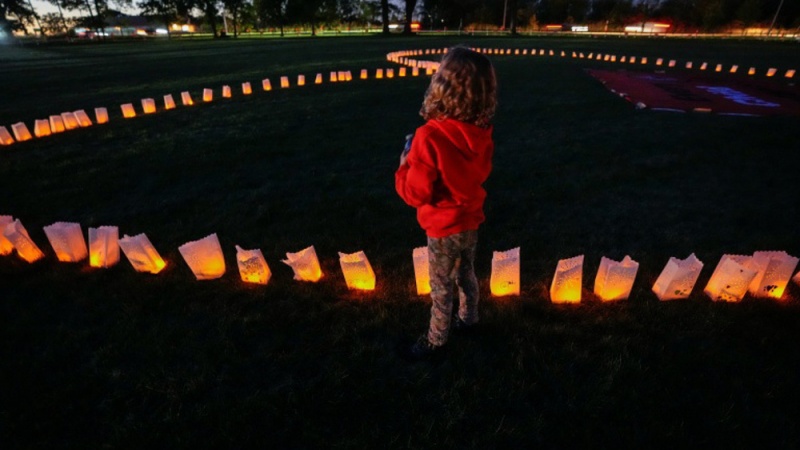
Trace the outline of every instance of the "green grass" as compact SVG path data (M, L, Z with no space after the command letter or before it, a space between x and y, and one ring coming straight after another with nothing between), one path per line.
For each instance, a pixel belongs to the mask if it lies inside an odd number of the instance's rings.
M30 266L13 256L0 258L0 435L5 448L241 448L255 445L288 448L506 448L647 447L792 448L800 443L795 424L800 416L798 333L800 289L791 283L783 303L748 298L741 304L713 304L701 292L721 254L777 249L798 255L797 117L748 118L636 111L582 71L604 63L548 57L493 57L501 89L495 131L496 153L476 267L484 295L481 334L451 339L444 363L409 365L395 356L397 343L422 332L428 320L428 299L414 295L411 249L425 243L413 214L394 194L393 176L403 136L421 124L418 113L427 79L370 80L264 92L124 121L117 105L164 94L190 90L198 101L201 89L230 84L237 93L240 82L307 74L389 67L383 57L388 51L466 43L481 47L567 49L786 69L797 67L797 44L750 41L702 41L647 39L415 39L365 38L166 42L128 44L0 48L0 125L33 120L66 111L105 105L113 116L111 123L0 149L0 213L19 217L48 258ZM146 233L169 264L159 276L135 273L126 260L106 271L56 262L41 227L57 221L77 221L84 227L116 224L124 234ZM591 289L601 255L619 259L628 254L641 263L631 300L609 305L592 300ZM684 257L694 251L706 266L689 301L659 303L649 289L670 256ZM220 236L229 270L221 280L196 282L177 251L179 245L215 232ZM573 307L552 306L547 291L557 260L585 253L584 304ZM498 300L487 295L491 252L522 246L522 296ZM376 292L363 294L346 291L335 253L365 250L379 278ZM262 249L275 275L266 288L239 282L233 245ZM314 244L326 275L317 285L294 282L283 255Z

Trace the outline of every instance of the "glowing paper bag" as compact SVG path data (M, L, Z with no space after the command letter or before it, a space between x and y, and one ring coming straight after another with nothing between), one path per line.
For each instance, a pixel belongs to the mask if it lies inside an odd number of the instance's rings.
M305 76L303 75L298 75L297 80L297 85L300 86L304 86L305 84Z
M225 84L222 88L222 97L225 98L231 98L232 94L230 86L226 85Z
M98 107L96 108L95 109L95 115L97 124L104 124L108 122L108 116L107 109L103 107Z
M425 295L431 292L429 265L429 255L427 246L426 246L413 249L412 256L415 275L416 285L418 295Z
M118 243L121 249L133 267L138 272L146 272L154 274L158 273L166 266L166 262L162 258L144 233L134 236L124 235L122 239L119 239Z
M8 130L5 126L0 126L0 145L10 145L14 143L14 140Z
M251 83L249 82L245 82L241 84L242 89L242 93L245 95L249 95L252 94L252 90Z
M165 110L169 110L177 108L176 107L176 106L173 96L170 94L168 94L163 96Z
M156 108L155 101L153 98L146 98L141 100L142 107L144 114L151 114L156 112Z
M212 234L202 239L186 243L179 247L179 251L194 274L197 280L206 280L219 278L223 276L226 268L223 253L218 238L216 234Z
M623 300L628 298L631 290L638 270L639 264L626 255L623 260L619 262L603 257L595 280L594 293L604 301Z
M185 91L181 93L181 97L182 103L185 106L192 106L193 104L193 100L189 92Z
M76 129L80 126L76 117L73 112L65 112L61 114L66 130L71 130Z
M798 263L798 258L789 255L785 252L781 251L760 251L754 253L751 262L750 267L759 271L750 284L748 289L751 295L756 297L781 299L786 287Z
M121 108L123 115L124 118L133 118L137 115L132 104L128 103L129 104L125 104L121 105Z
M271 88L271 83L269 79L263 79L262 82L262 87L264 91L271 91L272 87Z
M582 291L582 276L584 255L580 255L572 258L559 260L553 280L551 284L550 291L551 302L556 303L577 303L581 301Z
M520 295L520 248L518 247L504 252L493 252L492 267L490 282L490 289L493 296Z
M81 229L80 224L68 222L57 222L45 227L44 231L60 262L77 262L85 259L88 255L87 247Z
M32 137L26 125L22 121L11 125L13 134L17 142L21 142L32 139Z
M206 102L211 102L213 99L213 90L208 88L203 89L203 101Z
M691 293L703 267L703 263L692 253L686 259L682 260L672 257L668 261L652 288L652 290L660 300L686 299Z
M312 246L295 253L286 253L287 259L281 261L293 268L295 280L317 282L322 276L322 272L314 247Z
M61 115L51 115L49 118L51 133L60 133L65 131L66 129Z
M88 232L89 240L89 258L91 267L100 268L108 268L118 263L120 257L119 236L118 227L114 226L102 226L98 228L89 228Z
M339 252L340 264L348 289L359 290L375 290L376 277L373 270L364 252L360 251L350 254L346 254Z
M290 87L289 78L286 76L281 76L280 79L280 84L281 88L288 88Z
M0 255L4 256L9 254L14 250L14 246L12 242L5 238L3 231L7 225L13 222L14 220L12 216L2 215L0 218Z
M741 301L747 291L750 284L757 274L757 271L749 269L751 257L743 255L731 255L725 254L721 259L714 271L704 291L711 299L716 301L735 302Z
M40 137L48 136L52 133L49 124L49 120L45 119L43 120L36 120L34 126L34 134L37 138Z
M44 255L35 243L31 239L28 233L18 218L13 222L7 224L3 231L4 237L11 242L16 250L19 257L28 262L32 263L44 257Z
M237 251L237 263L241 278L245 282L260 284L265 285L269 282L272 274L268 266L260 249L248 250L243 249L237 245L235 247Z
M84 110L78 110L73 113L78 122L79 126L82 127L87 127L92 126L92 122L87 114Z

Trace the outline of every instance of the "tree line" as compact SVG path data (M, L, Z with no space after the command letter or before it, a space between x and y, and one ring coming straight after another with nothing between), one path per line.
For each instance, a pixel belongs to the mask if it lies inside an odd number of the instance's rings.
M596 30L615 31L627 24L654 20L671 22L673 31L710 32L736 27L770 26L778 29L800 31L800 0L390 0L46 0L57 8L58 13L39 14L28 0L0 0L0 33L36 29L49 34L63 33L77 21L68 17L80 16L76 23L94 29L104 29L108 16L118 7L138 7L143 13L165 24L200 19L215 37L224 35L221 27L222 21L232 26L233 37L243 30L277 29L282 35L287 28L302 27L314 34L321 28L344 28L379 27L388 34L390 22L410 23L417 20L423 30L439 29L460 30L508 30L515 34L519 29L537 30L546 24L592 24ZM412 33L411 27L404 27L403 32Z

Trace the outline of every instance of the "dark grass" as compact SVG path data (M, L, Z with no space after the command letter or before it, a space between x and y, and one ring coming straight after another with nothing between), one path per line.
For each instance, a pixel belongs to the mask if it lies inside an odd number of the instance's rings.
M497 149L479 250L478 273L483 290L482 329L477 336L453 338L442 363L409 365L394 355L397 344L422 332L428 316L428 300L414 296L410 250L425 243L412 212L394 195L392 178L402 137L415 126L426 79L371 80L264 92L123 122L117 105L191 90L198 101L201 89L253 81L321 72L386 67L385 52L466 42L485 47L566 49L784 68L797 67L797 45L748 41L447 39L361 39L212 41L0 49L1 124L29 121L67 110L108 106L112 123L2 149L0 161L0 213L19 216L48 258L31 266L13 257L0 258L2 353L0 427L5 448L240 448L249 446L366 448L663 447L791 448L798 446L798 339L800 289L791 283L783 303L749 299L740 304L713 304L700 292L722 254L778 249L799 255L797 193L797 117L747 118L637 111L582 72L603 63L546 57L494 57L501 89L495 136ZM41 227L59 220L80 222L85 227L112 224L128 235L145 231L169 264L160 276L134 273L127 261L105 271L56 262ZM684 257L692 251L707 264L692 297L684 302L658 303L649 289L670 256ZM590 293L600 256L621 259L627 253L642 264L630 301L600 305ZM195 282L176 247L214 232L220 234L229 271L220 281ZM496 300L487 296L491 251L522 246L523 296ZM557 260L585 253L584 304L574 307L550 306L547 291ZM335 252L366 251L379 277L375 293L350 293L344 287ZM267 287L246 286L237 279L233 245L262 249L275 275ZM319 284L297 284L280 258L313 243L327 274Z

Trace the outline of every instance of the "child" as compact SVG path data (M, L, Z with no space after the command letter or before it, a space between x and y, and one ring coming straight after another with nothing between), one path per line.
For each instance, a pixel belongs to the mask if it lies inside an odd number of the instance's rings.
M445 55L426 92L420 114L427 122L416 130L408 153L403 152L395 178L396 191L407 204L416 208L418 221L428 237L432 307L429 329L408 351L407 356L415 360L428 359L436 355L447 340L450 328L464 331L478 323L479 286L474 271L474 263L478 227L484 220L483 205L486 193L482 186L491 171L491 160L494 149L491 120L496 108L496 80L493 67L485 56L463 47L453 47Z

